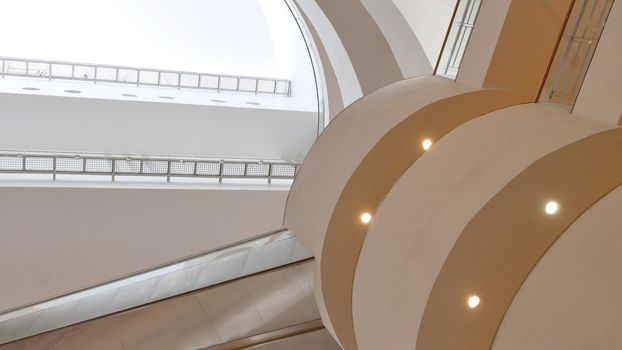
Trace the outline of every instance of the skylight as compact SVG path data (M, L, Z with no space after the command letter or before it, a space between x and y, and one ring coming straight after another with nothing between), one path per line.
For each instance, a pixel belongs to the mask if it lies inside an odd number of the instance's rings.
M279 69L273 48L270 30L267 26L260 2L256 0L215 1L195 0L172 1L168 0L54 0L8 0L2 2L2 19L0 23L0 33L4 33L0 55L5 56L79 62L101 63L152 68L259 76L278 76L284 74Z
M279 79L290 82L295 87L290 100L276 105L298 105L294 109L310 110L315 104L311 95L314 81L305 43L284 1L264 0L241 0L229 1L207 0L94 0L90 1L76 0L8 0L2 2L2 14L0 18L0 32L3 38L0 56L31 59L146 68L165 70ZM135 99L161 102L211 104L214 99L223 99L213 96L203 96L192 93L179 96L155 92L139 92L128 88L113 92L109 87L103 88L69 86L62 81L62 88L50 89L45 86L6 82L0 85L0 92L43 94L64 96L62 92L67 90L82 91L76 97ZM257 101L242 98L239 104L248 108L257 104L270 107L271 102L261 98ZM163 99L158 96L168 96L174 98ZM22 89L29 86L38 90Z

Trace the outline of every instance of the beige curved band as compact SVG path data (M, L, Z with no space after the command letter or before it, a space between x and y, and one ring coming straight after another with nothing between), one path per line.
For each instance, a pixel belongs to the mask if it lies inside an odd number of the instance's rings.
M351 176L343 190L336 205L328 226L322 252L321 278L323 295L331 322L342 345L347 349L356 349L352 311L352 293L355 271L358 259L367 231L367 226L361 223L359 216L364 212L373 213L393 184L424 152L421 143L425 139L437 140L455 128L474 118L501 108L525 102L524 95L506 90L477 90L437 101L422 108L408 117L385 135L366 156Z
M457 349L487 350L492 346L498 328L509 306L526 278L545 252L581 214L609 192L622 183L622 127L590 136L562 148L538 160L518 175L487 203L469 223L455 244L436 280L425 309L416 346L416 350ZM554 215L545 214L544 207L552 199L560 204L560 211ZM467 308L467 298L472 295L478 295L482 303L475 309Z
M381 138L354 171L341 192L325 232L320 262L321 296L325 304L329 320L343 347L349 350L357 349L352 314L352 294L354 275L359 255L368 229L358 220L361 213L366 211L372 214L395 182L403 173L422 153L421 142L426 138L436 140L463 123L491 111L520 103L532 102L537 95L563 28L563 24L573 0L553 0L544 2L538 1L512 1L499 41L491 60L484 83L486 89L455 96L434 102L411 115ZM528 28L522 28L527 21L531 24ZM516 51L524 54L517 56Z

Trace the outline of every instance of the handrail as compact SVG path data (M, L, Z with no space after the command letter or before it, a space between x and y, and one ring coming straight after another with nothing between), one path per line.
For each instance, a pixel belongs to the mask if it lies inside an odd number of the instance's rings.
M286 229L280 229L198 254L75 291L18 307L0 313L0 344L37 334L150 303L160 300L283 266L309 259L313 256L296 237ZM39 318L47 318L49 322L34 322L32 315L39 315ZM46 312L48 317L42 317Z
M246 92L256 94L291 95L291 81L283 79L232 75L205 73L110 65L22 58L0 57L0 74L3 78L7 76L71 80L109 83L130 84L138 86L154 86L208 90L219 92L223 91L234 92Z
M293 179L300 167L298 163L279 160L218 159L176 156L147 156L116 154L82 154L18 151L0 151L0 173L43 174L52 175L52 179L56 180L58 175L89 175L110 176L113 182L117 176L156 176L166 178L167 183L173 178L189 177L198 178L217 178L221 183L225 178L240 179L265 179L270 183L275 179Z

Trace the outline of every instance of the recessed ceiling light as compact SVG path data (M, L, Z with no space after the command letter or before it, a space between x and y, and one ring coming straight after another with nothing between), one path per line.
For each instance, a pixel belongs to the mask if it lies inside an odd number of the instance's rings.
M468 298L467 303L469 307L469 308L473 309L477 307L480 303L480 299L477 295L473 295Z
M251 101L248 101L244 103L247 103L245 104L254 105L260 105L260 103Z
M23 87L23 90L34 91L38 91L41 89L34 87Z
M70 89L68 90L64 90L64 92L69 93L78 94L82 92L80 90L76 90Z
M361 222L365 224L367 224L371 221L372 217L370 213L364 212L360 217Z
M175 98L174 97L168 96L159 96L160 99L167 99L171 100Z
M559 204L555 201L549 201L545 206L545 212L550 215L556 214L559 210Z
M226 103L226 102L225 100L217 99L211 99L212 102L222 103Z
M432 145L433 141L429 139L425 139L422 143L422 146L424 150L428 150Z
M126 97L132 97L134 98L138 96L134 94L130 94L124 93L125 94L121 94L121 96Z

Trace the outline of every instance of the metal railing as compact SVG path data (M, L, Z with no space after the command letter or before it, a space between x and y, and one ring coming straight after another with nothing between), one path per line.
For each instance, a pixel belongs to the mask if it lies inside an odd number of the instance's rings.
M166 70L108 65L16 58L0 57L0 75L4 76L44 78L49 80L56 79L93 82L129 84L140 86L155 86L216 91L241 92L260 94L291 95L291 82L287 80L271 78L252 77Z
M296 163L276 160L248 160L181 157L151 157L128 155L82 154L35 152L0 151L0 173L43 174L50 174L55 181L58 175L99 175L110 176L113 182L117 176L155 176L165 178L168 183L174 177L209 178L216 178L221 182L225 179L266 179L269 184L274 179L294 179L300 165Z
M276 231L261 235L223 247L132 274L121 278L34 303L22 306L0 313L0 344L12 341L48 331L143 305L272 269L312 258L313 256L298 238L286 229Z
M482 0L460 0L454 16L454 21L451 26L445 45L443 49L437 74L453 79L457 77L458 72L478 14L481 6Z
M612 6L614 0L583 0L576 2L570 17L556 56L557 67L550 72L554 73L548 95L549 102L572 106L577 98L581 85L586 75L590 62Z

